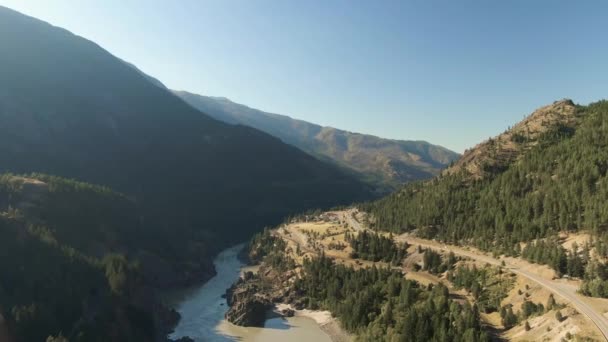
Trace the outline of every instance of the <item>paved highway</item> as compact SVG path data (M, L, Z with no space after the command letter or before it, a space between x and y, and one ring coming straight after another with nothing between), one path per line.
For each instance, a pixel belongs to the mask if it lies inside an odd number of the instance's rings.
M578 311L589 318L597 327L607 342L608 340L608 319L600 312L586 303L577 292L577 286L570 284L566 284L556 281L547 279L529 271L521 269L515 265L510 264L509 260L504 260L506 268L519 275L527 278L539 284L568 302ZM453 252L454 254L468 257L472 259L498 266L501 266L503 260L472 252L459 247L442 244L433 241L416 238L406 234L394 237L397 242L406 242L410 244ZM364 229L359 222L352 217L352 211L348 210L343 216L350 226L360 231Z

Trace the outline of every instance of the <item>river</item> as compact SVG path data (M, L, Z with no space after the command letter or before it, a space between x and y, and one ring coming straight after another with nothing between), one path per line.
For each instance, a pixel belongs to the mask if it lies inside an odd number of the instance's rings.
M225 299L221 297L225 292L238 278L245 265L238 260L237 255L243 245L239 245L227 249L221 252L214 261L217 275L202 286L174 294L167 300L181 315L181 320L170 337L174 339L187 336L199 341L222 342L231 341L250 342L257 341L274 342L282 341L302 342L306 341L325 342L331 342L329 336L323 332L314 320L306 317L274 318L267 320L264 328L238 327L224 320L224 315L228 308Z

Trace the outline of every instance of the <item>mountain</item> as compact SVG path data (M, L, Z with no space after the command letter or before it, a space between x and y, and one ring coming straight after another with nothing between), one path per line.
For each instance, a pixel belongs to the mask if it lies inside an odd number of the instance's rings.
M586 296L608 298L608 150L608 101L604 100L584 106L575 104L569 100L561 100L537 110L521 122L496 137L482 143L465 153L461 159L435 179L406 186L401 190L382 199L361 205L360 209L372 214L368 221L374 229L409 233L422 237L459 245L473 246L497 256L517 257L536 264L543 264L553 269L555 277L578 278L578 293Z
M0 183L0 250L4 275L0 279L0 335L7 330L18 340L40 340L49 335L82 333L84 337L69 340L148 341L167 331L167 312L156 301L154 290L184 286L208 279L213 273L212 258L221 248L241 241L265 226L278 223L287 215L307 209L345 204L369 198L369 188L336 166L321 161L254 128L220 122L202 113L94 43L64 30L0 6L0 173L8 172ZM60 310L62 302L67 300L64 312Z
M514 126L503 133L491 139L487 140L468 150L464 154L456 163L442 172L446 174L453 174L463 171L473 179L480 179L507 168L513 161L536 145L549 131L556 131L566 133L576 127L578 120L576 107L571 100L562 100L538 109Z
M124 63L133 69L153 84L158 87L162 89L168 90L168 88L159 80L147 74L142 71L135 65L129 62L123 60Z
M605 200L608 195L608 102L602 101L585 106L576 105L569 100L562 100L541 108L502 134L478 145L465 153L461 159L435 179L406 186L402 190L377 201L362 205L363 209L372 213L375 227L399 232L413 231L422 236L456 243L471 244L483 249L517 256L521 248L520 243L542 238L557 238L560 233L587 231L603 244L607 242L608 205Z
M391 185L392 188L409 181L431 178L459 157L458 154L440 146L433 145L423 141L407 141L383 139L375 136L349 132L329 127L324 127L304 121L295 119L282 115L268 113L233 102L225 98L203 96L182 91L174 91L174 93L196 108L219 120L232 124L241 124L256 128L270 134L315 156L335 163L363 175L366 179Z
M0 43L4 52L0 58L0 120L0 164L2 170L18 173L40 172L106 185L137 198L149 211L151 221L167 226L195 226L223 232L232 229L253 231L269 220L276 220L290 212L310 207L322 207L360 199L367 195L366 190L360 183L337 168L322 162L271 136L249 127L228 125L202 114L171 93L151 83L148 78L93 43L59 28L2 8L0 12Z

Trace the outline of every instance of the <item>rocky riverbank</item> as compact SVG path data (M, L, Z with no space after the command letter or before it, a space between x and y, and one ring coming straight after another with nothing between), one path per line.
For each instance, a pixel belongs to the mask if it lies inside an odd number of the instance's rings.
M226 313L225 318L230 322L236 325L248 327L263 327L267 316L267 312L272 306L271 302L261 289L259 281L254 280L254 275L250 272L246 272L244 278L240 278L232 287L227 290L226 295L227 303L230 308Z
M274 303L284 302L290 293L295 274L293 271L286 270L285 272L269 265L262 263L257 273L249 272L245 272L226 292L226 297L229 308L225 315L226 319L233 324L247 327L251 326L262 327L269 313L273 307ZM246 260L250 263L258 263L262 261L262 257L256 248L242 250L238 256L240 260Z
M231 323L241 326L252 326L263 327L265 321L272 316L291 317L295 316L306 317L314 320L325 333L334 341L352 341L352 336L344 331L337 320L329 311L312 310L306 309L306 300L302 294L298 292L294 284L301 275L301 267L295 264L288 254L282 252L283 243L277 240L278 248L274 250L271 257L265 258L262 245L253 247L248 254L248 260L260 262L258 273L246 272L225 292L229 308L224 317Z
M273 291L271 287L262 288L263 279L269 280L268 275L276 274L265 267L260 267L267 275L257 276L248 272L229 289L226 294L230 308L225 316L227 320L236 325L248 327L252 326L263 327L265 320L273 316L292 317L306 317L314 320L333 342L345 342L353 340L353 336L342 329L339 322L329 311L313 310L306 309L302 300L289 287L275 286L284 283L280 281L274 281L275 285ZM280 279L281 277L271 279Z

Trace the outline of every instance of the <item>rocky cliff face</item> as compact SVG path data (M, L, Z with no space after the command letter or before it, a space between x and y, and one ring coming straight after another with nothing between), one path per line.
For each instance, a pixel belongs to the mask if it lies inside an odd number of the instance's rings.
M303 309L305 305L294 289L293 284L298 275L294 270L279 270L272 266L262 263L257 274L248 272L226 291L227 302L230 308L224 317L233 324L243 326L263 326L268 314L273 307L275 303L284 303L291 304L297 309ZM288 317L293 316L293 310L286 310L274 313Z
M243 326L248 326L263 327L266 319L266 313L271 307L271 301L261 292L257 281L254 280L253 275L246 278L242 278L229 289L227 291L227 301L230 308L224 316L228 321L236 325Z

